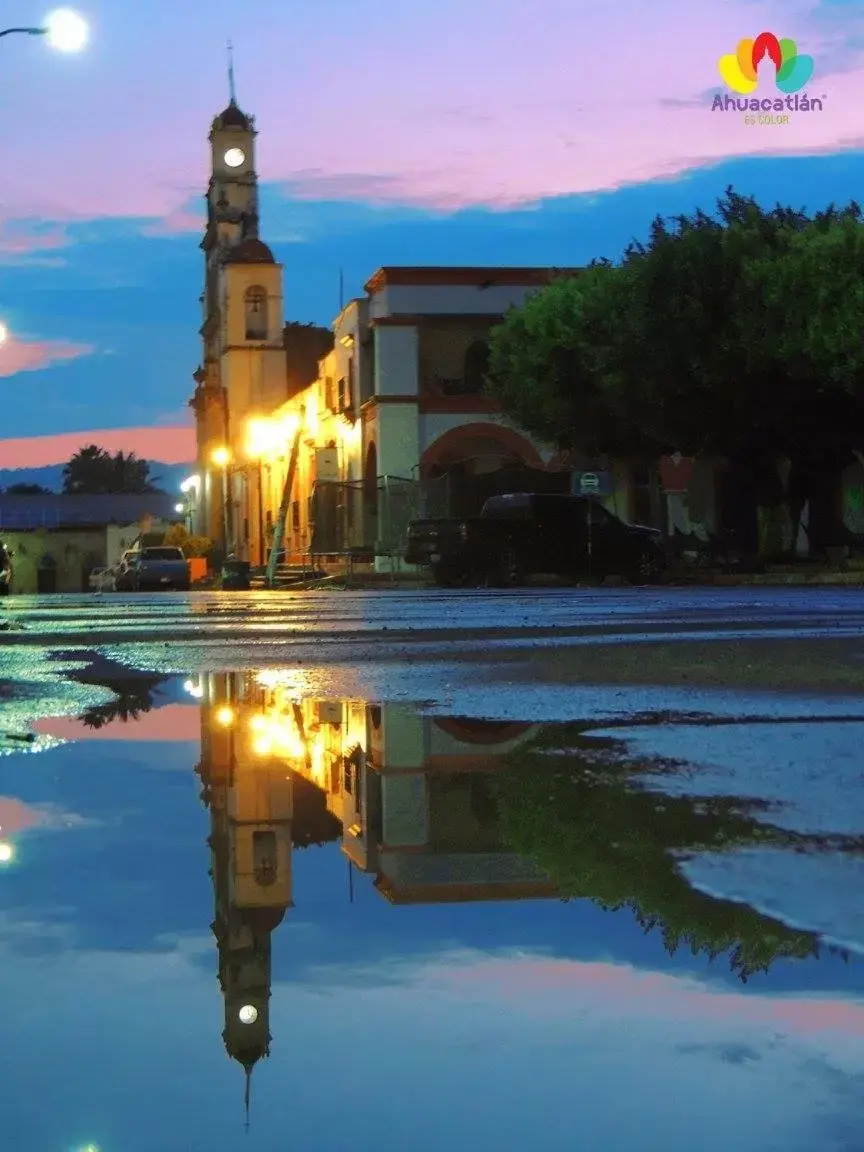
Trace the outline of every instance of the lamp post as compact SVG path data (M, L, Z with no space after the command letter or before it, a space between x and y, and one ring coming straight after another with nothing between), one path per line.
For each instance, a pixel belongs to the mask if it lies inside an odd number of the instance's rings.
M252 460L257 462L257 511L258 563L263 568L266 563L264 496L263 474L266 460L272 457L278 441L278 424L269 419L253 418L247 423L246 453Z
M32 36L44 36L51 47L56 50L67 53L75 53L84 48L89 38L89 30L86 21L76 12L70 9L58 9L49 14L45 19L44 25L36 27L11 27L0 30L0 38L16 34Z
M200 495L200 477L197 473L186 478L180 485L180 489L184 496L185 510L187 522L187 531L191 534L195 532Z
M222 481L222 510L223 548L226 556L229 548L229 520L228 497L228 467L231 457L230 450L226 447L219 447L213 451L211 458L213 463L221 469Z

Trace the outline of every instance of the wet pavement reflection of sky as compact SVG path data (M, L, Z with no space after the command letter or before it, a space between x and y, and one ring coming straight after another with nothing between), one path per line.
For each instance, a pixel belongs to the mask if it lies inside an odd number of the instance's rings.
M643 1149L855 1149L864 1122L864 964L748 909L696 893L674 868L670 853L710 843L780 851L793 831L707 785L702 799L632 787L630 767L612 770L573 727L421 715L414 706L342 699L302 700L278 677L225 674L182 680L129 682L118 705L97 705L81 723L57 718L42 727L66 742L39 755L0 758L0 836L15 857L0 866L4 1090L3 1145L35 1152L72 1152L93 1143L102 1152L306 1148L329 1152L379 1148L382 1142L418 1149ZM249 1137L243 1139L247 1067L251 1086Z

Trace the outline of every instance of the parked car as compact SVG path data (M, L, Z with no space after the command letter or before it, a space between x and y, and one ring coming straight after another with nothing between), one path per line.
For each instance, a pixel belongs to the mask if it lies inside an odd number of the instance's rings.
M116 579L117 591L141 591L158 589L188 591L190 586L190 577L189 566L182 549L177 547L162 546L143 548L123 563L121 572Z
M429 566L436 583L445 587L487 582L499 586L519 585L530 575L548 574L565 577L621 575L638 584L654 581L665 566L661 533L653 528L627 524L593 499L575 496L522 493L492 497L485 502L478 518L415 520L409 526L405 561Z

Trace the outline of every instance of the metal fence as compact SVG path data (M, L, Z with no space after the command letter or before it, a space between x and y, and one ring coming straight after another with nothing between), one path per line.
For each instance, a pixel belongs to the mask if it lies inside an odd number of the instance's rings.
M421 479L416 477L380 476L373 490L362 481L344 482L321 482L315 486L310 505L310 551L313 556L359 551L383 555L397 555L405 550L409 522L418 518L468 517L479 514L485 500L492 496L519 491L554 492L569 490L569 473L555 473L522 467L478 469L482 457L465 461L441 474Z

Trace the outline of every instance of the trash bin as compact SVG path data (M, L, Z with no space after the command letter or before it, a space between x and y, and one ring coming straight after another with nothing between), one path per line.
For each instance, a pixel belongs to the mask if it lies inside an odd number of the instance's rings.
M231 557L225 560L221 568L222 588L226 590L250 590L250 562Z

